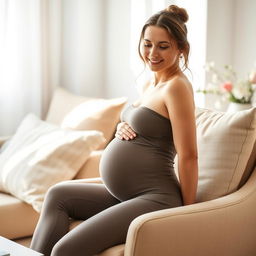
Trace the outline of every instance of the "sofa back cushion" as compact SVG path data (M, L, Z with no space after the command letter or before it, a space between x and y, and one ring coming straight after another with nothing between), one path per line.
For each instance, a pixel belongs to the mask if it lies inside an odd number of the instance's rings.
M67 128L75 130L96 130L101 131L106 139L106 141L101 144L98 149L104 149L113 137L115 132L117 123L120 121L120 113L127 101L127 98L124 97L108 99L98 98L91 98L80 96L75 95L62 88L58 87L55 91L46 119L47 121L60 126L63 128Z
M238 189L242 180L248 178L249 175L254 163L253 159L249 161L250 157L252 153L256 138L256 108L252 108L248 110L241 111L233 113L223 112L199 108L197 108L196 111L197 138L198 150L199 176L197 198L197 202L205 201L217 198L221 196L226 195Z

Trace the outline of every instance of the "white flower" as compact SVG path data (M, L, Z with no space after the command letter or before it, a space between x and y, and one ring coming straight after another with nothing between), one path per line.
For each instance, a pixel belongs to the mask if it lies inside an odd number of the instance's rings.
M212 76L212 82L216 84L217 82L218 84L219 80L218 75L214 73Z
M242 99L244 95L241 89L242 88L235 87L232 91L232 92L235 97L235 98L240 99Z
M243 83L239 84L232 90L233 94L237 99L241 99L243 98L247 100L249 100L251 94L248 87L244 84Z
M211 62L207 62L204 67L207 72L208 72L213 68L215 67L215 63L213 61Z

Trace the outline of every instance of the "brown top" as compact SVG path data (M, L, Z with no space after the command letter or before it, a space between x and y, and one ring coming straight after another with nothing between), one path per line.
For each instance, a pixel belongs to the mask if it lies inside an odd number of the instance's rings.
M176 153L173 141L171 124L170 120L149 108L142 106L136 107L130 105L121 112L121 121L126 121L137 134L135 138L127 141L114 138L107 146L103 153L100 164L100 172L104 182L109 191L117 198L122 201L138 196L144 195L155 194L174 195L180 199L180 191L179 184L175 175L173 166Z

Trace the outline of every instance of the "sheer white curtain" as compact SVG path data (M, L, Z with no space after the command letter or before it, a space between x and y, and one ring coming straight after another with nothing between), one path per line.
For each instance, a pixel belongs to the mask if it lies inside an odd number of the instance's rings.
M38 0L1 0L0 3L0 135L7 135L13 133L22 119L27 113L32 112L44 118L52 88L57 82L58 76L58 52L56 48L58 44L51 35L55 34L58 29L58 22L50 29L50 23L52 18L58 19L60 1ZM54 56L51 54L55 51Z

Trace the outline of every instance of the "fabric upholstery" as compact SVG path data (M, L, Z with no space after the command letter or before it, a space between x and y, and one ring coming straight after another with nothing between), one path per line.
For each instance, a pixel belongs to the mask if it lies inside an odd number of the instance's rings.
M61 88L57 88L54 95L46 120L55 124L59 125L63 128L70 128L76 130L99 130L105 135L106 141L101 144L97 149L104 149L105 147L110 141L113 138L117 123L120 121L120 113L127 101L126 97L108 99L96 98L89 98L85 97L77 96ZM55 109L60 109L59 113L56 113Z
M94 150L105 140L102 133L98 131L74 131L66 130L40 120L35 116L30 114L24 118L17 131L9 143L6 149L0 155L0 189L5 192L13 194L18 198L32 205L36 211L40 211L45 194L49 187L58 182L71 179L75 176L81 167L90 155L90 153Z
M0 193L0 235L5 237L9 239L13 239L13 238L30 236L33 232L39 217L39 215L30 205L11 195L3 193Z
M246 167L250 168L253 166L247 166L256 138L256 108L233 113L221 112L210 110L197 108L196 113L197 136L199 171L199 177L197 197L197 201L200 202L210 200L228 194L237 190L244 174L247 170Z
M103 152L103 150L96 150L91 153L89 158L88 159L80 169L74 179L83 179L87 178L98 177L100 176L99 171L99 164L101 156Z
M125 256L138 256L142 255L153 256L157 255L162 256L167 256L171 255L180 256L217 256L215 255L235 256L256 255L256 246L255 242L256 232L255 225L256 227L256 166L254 171L244 186L239 190L229 195L213 200L183 207L179 207L145 214L135 219L130 225L125 246Z
M247 181L256 165L256 142L255 140L254 146L249 159L247 163L246 167L240 182L238 188L241 188Z

